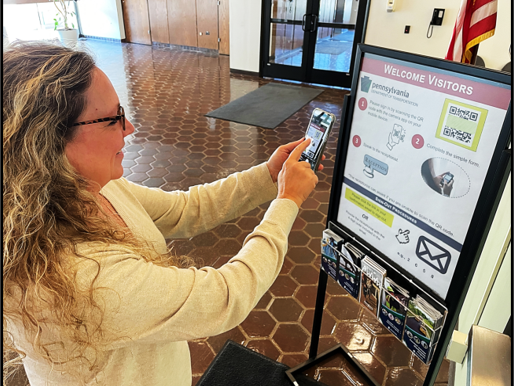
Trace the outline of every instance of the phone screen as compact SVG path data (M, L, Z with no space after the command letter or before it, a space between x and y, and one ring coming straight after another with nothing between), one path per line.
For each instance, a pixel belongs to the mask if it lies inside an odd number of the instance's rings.
M450 173L448 173L444 175L444 180L446 184L450 183L453 178L453 175Z
M305 138L311 138L311 143L302 154L300 160L307 161L311 164L311 168L315 167L318 159L321 155L322 147L328 136L334 120L333 116L319 109L315 109L311 118L309 126L305 135Z

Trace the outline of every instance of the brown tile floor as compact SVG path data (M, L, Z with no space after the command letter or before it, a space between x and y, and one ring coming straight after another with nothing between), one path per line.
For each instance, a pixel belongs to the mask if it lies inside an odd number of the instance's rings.
M109 76L136 131L127 140L124 164L126 178L146 186L159 187L165 190L186 189L191 185L210 182L265 161L278 146L302 137L313 109L319 107L335 114L339 121L345 90L327 89L274 130L208 118L203 115L269 82L265 79L229 74L229 57L131 44L120 44L89 41L84 44L95 54L99 66ZM242 324L222 335L190 341L194 379L196 383L227 339L231 339L282 363L293 367L307 359L320 263L320 238L325 225L339 128L337 124L325 151L324 171L319 173L319 184L301 209L289 238L290 246L283 268L277 280ZM319 349L319 353L339 343L346 345L382 386L422 385L427 368L402 344L338 285L329 278ZM263 205L239 218L220 226L205 234L186 240L169 240L177 254L185 254L198 259L198 264L220 267L239 250L245 237L261 220L267 206ZM310 375L330 385L343 385L350 370L336 358L323 364ZM448 362L444 361L436 385L446 385L448 381Z

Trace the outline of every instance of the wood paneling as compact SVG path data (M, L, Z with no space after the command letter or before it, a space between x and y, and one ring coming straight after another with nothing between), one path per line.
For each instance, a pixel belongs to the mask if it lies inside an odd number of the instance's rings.
M197 16L198 47L218 50L218 9L217 0L196 0Z
M168 23L167 0L148 0L149 18L150 21L151 37L152 42L164 43L169 44L169 38Z
M220 2L218 14L219 16L219 23L218 21L219 29L219 36L221 40L219 44L219 53L225 55L229 55L230 51L229 23L229 0L221 0Z
M151 45L151 39L148 12L148 5L147 0L123 0L123 9L125 29L126 38L127 42Z
M228 0L221 0L218 10L219 22L218 20L220 39L221 39L219 49L220 54L225 55L230 55L230 35L228 11Z
M169 40L170 44L182 45L196 47L198 43L196 23L197 22L196 3L194 0L167 0L168 18Z

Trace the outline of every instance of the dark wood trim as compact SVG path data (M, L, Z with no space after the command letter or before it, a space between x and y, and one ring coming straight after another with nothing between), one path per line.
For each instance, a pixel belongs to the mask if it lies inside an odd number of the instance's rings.
M245 75L246 75L252 76L259 77L259 73L258 72L244 71L245 70L232 69L231 67L230 72L231 73Z

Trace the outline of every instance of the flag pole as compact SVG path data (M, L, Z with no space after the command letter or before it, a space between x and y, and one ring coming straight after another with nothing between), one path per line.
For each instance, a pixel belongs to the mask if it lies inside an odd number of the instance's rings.
M476 64L478 49L479 45L477 44L469 49L472 55L470 60L470 64L474 65Z

